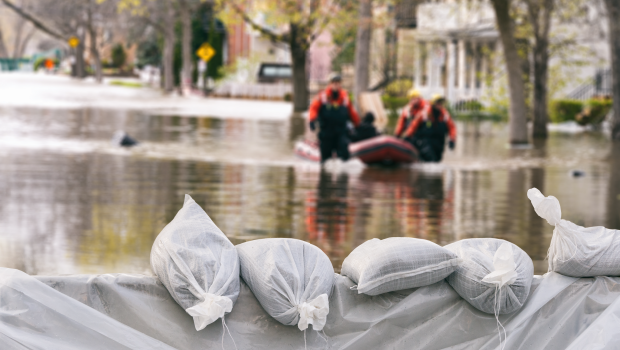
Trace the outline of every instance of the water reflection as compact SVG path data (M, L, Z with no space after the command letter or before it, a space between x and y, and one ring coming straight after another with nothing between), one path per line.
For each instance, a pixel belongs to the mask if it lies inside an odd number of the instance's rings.
M0 197L0 264L35 274L119 272L150 273L149 256L153 239L182 205L184 193L191 194L235 244L264 237L291 237L310 241L329 255L337 271L350 251L367 239L400 236L426 238L442 245L469 237L494 237L506 239L520 246L535 260L538 274L546 269L544 259L553 229L535 214L524 193L533 186L560 199L564 218L581 225L620 228L620 147L602 153L610 144L598 133L572 135L552 134L548 142L536 143L531 149L512 150L505 146L505 127L500 124L461 124L458 151L448 154L443 165L388 169L354 166L322 171L317 166L294 159L291 151L294 140L304 132L302 120L242 120L144 115L136 112L92 110L44 111L10 109L0 113ZM123 150L111 146L107 139L116 129L124 129L143 142L137 149ZM570 177L569 171L577 166L588 174L581 178Z

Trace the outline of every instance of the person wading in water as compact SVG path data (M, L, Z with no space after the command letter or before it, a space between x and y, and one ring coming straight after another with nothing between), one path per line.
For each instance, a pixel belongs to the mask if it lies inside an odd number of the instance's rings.
M309 119L310 129L315 131L318 122L319 130L318 135L321 157L321 164L333 157L334 151L341 160L346 161L350 158L348 146L350 141L348 131L348 121L352 122L355 127L360 124L359 116L349 101L348 93L341 86L342 78L338 75L334 75L330 80L329 86L316 97L311 104L309 111Z
M454 150L457 133L456 127L449 113L444 106L445 100L441 95L434 95L431 101L431 104L418 113L405 134L405 139L412 143L412 145L418 149L421 160L429 162L441 162L445 147L447 135L449 138L449 149Z
M401 114L398 120L397 125L395 131L395 136L400 137L407 134L414 118L424 109L427 107L428 103L421 96L420 92L416 89L411 89L408 93L408 97L410 101L403 109Z

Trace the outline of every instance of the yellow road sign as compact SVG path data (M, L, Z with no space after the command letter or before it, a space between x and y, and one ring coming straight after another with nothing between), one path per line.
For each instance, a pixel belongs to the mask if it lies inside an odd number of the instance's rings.
M209 44L210 43L203 43L200 47L196 52L197 56L203 60L203 61L207 62L214 56L216 52Z
M73 36L68 39L68 43L71 48L74 48L78 46L80 42L78 38L74 36Z

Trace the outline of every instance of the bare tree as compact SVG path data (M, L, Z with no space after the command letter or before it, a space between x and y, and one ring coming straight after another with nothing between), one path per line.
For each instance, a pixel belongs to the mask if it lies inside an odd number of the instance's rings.
M372 32L372 0L359 0L359 20L356 39L355 56L355 82L354 93L356 104L359 108L360 95L368 89L369 83L370 48Z
M3 4L20 16L27 20L31 23L38 29L47 34L55 38L63 40L67 38L66 37L53 28L43 22L22 8L16 5L9 0L0 0Z
M163 87L166 92L172 92L174 89L174 68L173 64L174 58L174 46L176 42L175 25L177 21L178 13L175 2L165 0L137 1L128 1L122 0L118 3L120 11L127 10L136 18L144 21L149 26L150 26L163 36L164 42L162 57Z
M521 67L521 59L518 52L514 36L514 23L510 13L510 0L491 0L495 13L496 23L499 30L500 37L503 48L508 76L510 97L509 119L509 142L512 144L524 144L528 142L526 113L527 113L525 94L525 89Z
M184 93L190 89L192 85L193 62L192 58L193 56L191 48L192 38L192 14L196 7L197 1L189 0L179 0L179 12L181 21L182 31L181 48L182 46L182 61L181 84L181 88Z
M12 54L13 58L21 58L24 52L27 45L30 41L36 30L33 26L29 28L27 21L21 17L19 17L15 25L13 47Z
M620 0L604 0L605 5L607 12L607 20L609 28L609 41L612 71L613 106L612 131L612 140L616 141L620 141L620 23L617 18L620 18Z
M111 8L111 1L99 2L95 0L39 0L36 6L31 9L27 9L16 5L11 0L0 0L8 7L27 21L31 23L38 29L51 36L64 41L73 35L80 39L79 45L74 49L75 55L75 65L74 76L81 78L85 76L84 56L86 34L89 35L90 44L88 48L95 62L95 68L97 81L101 82L101 63L99 51L97 44L97 30L96 17L101 18L114 14L111 12L102 12L102 10Z
M164 90L171 93L174 88L174 75L173 71L174 49L175 42L176 40L173 23L175 22L175 12L174 7L169 3L167 1L163 9L162 15L168 25L163 29L164 36L164 40L163 59L162 59L164 75Z
M75 37L79 39L79 43L72 51L74 58L74 66L72 72L73 76L80 79L86 77L86 63L84 57L84 53L87 48L85 43L87 32L86 20L87 12L85 6L87 0L40 0L41 4L40 8L34 10L32 14L28 14L35 20L39 21L43 24L41 19L45 18L46 32L52 31L58 33L60 38L64 41L71 37Z
M552 13L554 10L554 0L526 0L528 16L533 32L534 43L533 48L533 67L534 75L533 98L533 137L547 138L548 108L548 90L547 86L548 80L549 48L549 34L551 25Z
M88 33L88 37L90 42L90 51L92 58L94 61L95 74L95 78L97 82L101 83L103 79L102 67L101 58L99 53L99 49L97 43L97 28L94 17L96 14L97 9L94 0L86 0L87 4L85 9L86 11L86 16L85 26Z
M281 30L274 30L256 22L251 16L252 10L233 1L226 1L242 18L249 25L271 41L288 45L290 50L293 73L293 107L296 112L307 110L309 103L308 78L307 70L308 52L312 43L318 36L333 17L337 15L340 5L338 0L331 3L322 3L318 0L312 0L305 2L294 0L279 1L275 0L261 0L260 4L270 12L278 15L273 16L279 21L274 26Z
M0 57L8 57L8 50L7 50L1 26L0 29Z
M193 60L194 54L192 51L192 42L193 38L192 25L193 15L203 0L178 0L170 2L163 0L167 3L164 15L168 27L164 32L165 41L164 54L164 66L169 65L170 69L164 69L165 74L169 74L167 81L172 82L173 76L172 68L173 66L173 59L175 36L174 30L175 12L180 19L182 32L181 43L182 60L181 77L180 81L181 85L181 92L186 93L190 90L193 84L193 73L194 67ZM166 88L166 92L173 89Z

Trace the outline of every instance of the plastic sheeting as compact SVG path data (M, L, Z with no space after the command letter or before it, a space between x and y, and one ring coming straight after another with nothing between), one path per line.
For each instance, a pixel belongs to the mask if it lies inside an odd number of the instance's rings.
M154 277L120 274L63 276L57 277L34 277L9 269L0 269L0 343L3 349L158 349L171 349L158 341L178 349L222 349L222 325L220 319L199 332L195 331L192 319L170 296L162 284ZM495 316L480 312L466 302L444 281L426 287L370 297L349 289L354 283L344 277L336 275L325 332L328 343L313 331L307 330L308 349L497 349L499 345ZM525 305L517 313L499 316L508 333L506 349L620 349L620 278L599 277L578 279L550 273L542 277L535 277L530 295ZM304 349L303 333L294 326L284 326L265 313L245 284L241 282L241 292L232 312L225 318L239 349ZM227 336L223 348L234 349L232 342Z

